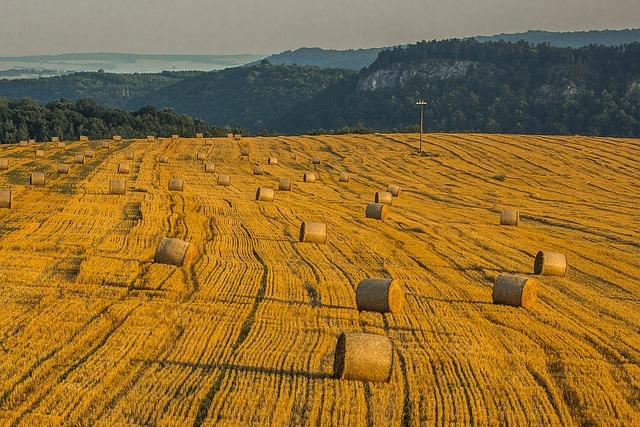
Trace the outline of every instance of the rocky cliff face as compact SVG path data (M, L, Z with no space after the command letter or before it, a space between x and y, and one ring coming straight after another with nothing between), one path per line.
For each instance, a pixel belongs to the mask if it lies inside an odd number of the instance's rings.
M477 63L472 61L454 61L432 60L432 61L410 64L394 64L388 67L376 70L364 76L359 80L357 88L359 91L368 92L384 89L392 89L401 88L405 86L407 82L415 78L421 78L431 80L440 80L457 79L466 76L469 71L477 66Z

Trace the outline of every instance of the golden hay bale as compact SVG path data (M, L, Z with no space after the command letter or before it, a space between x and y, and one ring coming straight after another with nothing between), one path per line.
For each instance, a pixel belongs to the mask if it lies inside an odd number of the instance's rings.
M122 136L120 135L114 135L112 138L113 141L122 141Z
M399 196L401 192L401 187L397 185L393 184L389 184L387 188L387 192L390 192L393 196L394 197L399 197Z
M278 163L278 159L274 157L269 157L268 160L268 164L271 165L277 165Z
M161 241L158 246L154 259L155 263L178 266L179 268L187 259L189 247L189 243L178 239L165 237Z
M312 157L311 162L312 160L312 164L316 165L320 165L321 163L321 159L318 157Z
M279 180L279 184L278 189L281 191L291 191L292 187L292 184L290 179L284 178L280 178Z
M45 151L39 149L35 151L35 157L38 158L44 158L45 156Z
M28 141L22 140L24 141L19 141L19 144L17 145L24 146L28 144Z
M536 256L534 263L534 274L539 275L565 277L567 272L567 259L564 254L545 251L539 251Z
M0 158L0 170L8 170L9 168L9 159L7 158Z
M46 181L45 173L43 172L32 172L30 176L30 184L33 185L45 185L45 179Z
M173 134L171 137L171 139L175 140L179 139L179 135Z
M257 189L256 196L256 201L273 202L275 196L275 192L272 188L268 188L262 187Z
M393 200L393 196L392 193L388 192L376 192L374 198L374 202L380 204L391 205Z
M217 184L220 186L226 186L224 187L230 186L230 176L228 175L219 175L217 180Z
M85 151L85 154L84 154L86 158L94 158L95 154L93 150L89 150Z
M134 160L135 156L134 152L129 150L125 152L125 159L128 160Z
M242 135L240 134L235 134L234 136L234 140L240 140L242 139Z
M85 156L82 154L76 154L74 158L74 163L79 164L84 164L85 162Z
M371 203L366 206L365 217L372 219L382 220L386 219L388 212L387 205L382 204L378 203Z
M60 148L66 150L67 148L66 143L62 142L57 142L56 145L57 148Z
M342 333L338 339L335 352L334 365L334 375L336 379L379 382L388 382L391 376L393 363L393 350L391 342L388 337L379 335L364 333Z
M184 179L180 178L173 177L169 179L168 187L169 191L183 191L184 187Z
M233 133L228 133L227 136L228 139L233 139L233 135L234 137Z
M213 173L215 170L215 164L211 162L207 162L209 163L205 163L205 172L208 173Z
M79 137L79 141L83 142L87 142L89 141L89 137L87 136L82 135Z
M241 156L249 156L249 146L242 146L241 149Z
M402 309L404 296L401 286L397 280L382 278L367 278L360 282L356 290L356 299L358 310L363 311L369 311L383 313L397 313Z
M149 135L148 137L147 135L147 142L154 142L155 140L155 136L153 136Z
M37 141L34 139L30 139L27 141L31 144L33 144Z
M126 179L114 179L110 181L109 190L109 194L116 195L125 195L126 193Z
M60 138L58 137L52 137L51 140L51 142L56 142L56 143L60 142Z
M117 172L121 174L128 174L130 171L130 164L128 163L120 162L118 165L118 167Z
M203 133L197 133L196 136L197 139L201 139L205 137L204 136Z
M304 221L301 225L299 235L299 242L321 244L325 244L327 240L327 228L326 224L322 223Z
M106 149L110 148L110 142L108 141L103 141L101 144L101 148Z
M303 181L309 183L315 183L316 181L316 177L315 173L311 172L307 172L309 173L305 173L303 177Z
M519 210L505 209L501 211L500 225L513 226L518 226L519 222Z
M197 153L196 158L198 160L206 160L206 153Z
M69 174L70 172L70 165L66 164L58 164L57 169L57 173L60 174Z
M253 172L254 175L264 175L264 168L260 165L254 165Z
M0 208L11 209L12 207L12 190L7 188L3 188L1 189L0 190Z
M494 304L499 304L527 308L531 307L535 304L537 297L537 290L538 284L535 279L520 275L500 274L494 283L492 299Z
M169 162L169 157L164 155L158 158L158 162L161 163L165 164Z
M346 183L350 181L350 174L346 172L342 172L339 176L339 182L344 183Z

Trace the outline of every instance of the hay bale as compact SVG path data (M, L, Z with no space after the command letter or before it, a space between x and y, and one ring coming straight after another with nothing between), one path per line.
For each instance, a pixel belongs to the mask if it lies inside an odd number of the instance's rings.
M260 165L254 165L253 172L254 175L264 175L264 168Z
M169 179L168 187L169 191L183 191L184 187L184 179L180 178L173 177Z
M19 141L18 145L22 146L26 146L28 143L28 141Z
M275 191L271 188L262 187L257 189L256 196L256 201L273 202L275 195Z
M241 156L245 157L249 156L249 146L242 146L241 149Z
M126 193L126 179L113 179L110 181L109 190L109 194L116 195L125 195Z
M334 365L334 375L336 379L379 382L388 382L391 376L393 363L393 350L391 342L388 337L379 335L364 333L342 333L338 339L335 352Z
M383 313L397 313L402 309L404 296L401 286L397 280L382 278L368 278L361 281L358 285L356 291L356 302L359 311L369 311Z
M101 144L101 148L106 149L110 148L110 142L108 141L103 141Z
M57 148L60 148L66 150L67 148L66 143L62 142L57 142L56 145Z
M120 162L118 165L118 167L117 172L121 174L126 174L130 173L130 164L128 163Z
M12 190L8 188L1 188L0 191L0 208L9 209L13 208L12 207Z
M519 210L505 209L501 211L500 225L511 226L518 226L519 222Z
M114 135L112 138L113 141L122 141L122 136L118 135Z
M228 139L233 139L233 135L234 137L233 133L228 133L227 136Z
M158 162L164 164L169 163L169 159L168 156L163 155L158 158Z
M37 141L34 139L30 139L27 141L31 144L33 144Z
M339 182L344 183L346 183L350 181L350 174L346 172L342 172L339 176Z
M89 137L87 136L82 135L79 137L79 141L82 142L87 142L89 141Z
M60 138L56 136L55 136L51 138L51 142L55 142L56 143L60 142Z
M155 136L153 136L149 135L148 137L147 135L147 142L154 142L155 140Z
M240 140L242 139L242 135L240 134L235 134L234 136L234 140Z
M290 179L284 178L280 178L279 181L278 191L291 191L292 187L292 184Z
M534 274L539 275L565 277L568 269L566 256L564 254L545 251L539 251L536 256L534 263Z
M0 158L0 170L8 170L9 168L9 159L7 158Z
M70 172L70 165L66 164L58 164L57 169L57 173L60 174L69 174Z
M74 158L74 163L79 164L84 164L85 162L85 158L84 154L76 154Z
M214 141L210 139L206 139L205 141L205 145L207 146L211 146L214 145Z
M204 136L203 133L197 133L196 136L197 139L201 139L205 137Z
M278 163L278 159L274 157L269 157L268 160L268 164L271 165L277 165Z
M206 154L204 153L197 153L196 158L198 160L206 160Z
M84 154L86 158L94 158L95 154L93 150L89 150L85 151L85 154Z
M40 149L39 149L35 151L35 158L44 158L45 156L45 151Z
M393 196L394 197L399 197L399 196L401 192L401 187L397 185L393 184L389 184L387 188L387 192L390 192Z
M134 152L129 150L125 152L125 159L128 160L134 160L135 156Z
M382 220L386 219L388 212L387 205L382 204L378 203L371 203L366 206L365 217L372 219Z
M44 172L32 172L30 175L30 185L45 185L46 177Z
M322 223L304 221L301 225L299 235L299 242L321 244L325 244L327 240L327 228L326 224Z
M492 297L494 304L499 304L527 308L531 307L535 304L537 297L537 287L538 285L536 280L522 275L500 274L494 284Z
M374 198L374 202L380 204L391 205L393 200L393 196L392 193L388 192L376 192Z
M172 140L176 140L179 139L179 135L173 134L171 137Z
M165 237L161 241L158 246L154 259L154 262L160 264L173 265L179 267L181 267L188 257L189 243L178 239Z
M220 186L224 186L226 187L230 186L230 176L228 175L219 175L217 180L217 184Z
M207 162L206 164L205 162L205 173L213 173L215 170L215 164L211 162Z
M321 159L318 157L312 157L312 164L316 165L320 165L321 163Z
M303 181L309 183L315 183L316 181L316 177L315 173L311 172L306 172L303 177Z

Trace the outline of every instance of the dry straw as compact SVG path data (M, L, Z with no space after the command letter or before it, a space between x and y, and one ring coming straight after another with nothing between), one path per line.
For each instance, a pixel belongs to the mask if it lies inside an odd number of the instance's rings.
M284 178L280 178L279 181L278 189L281 191L291 191L292 187L292 183L290 179Z
M123 174L128 174L130 171L130 164L128 163L120 162L118 165L118 170L117 168L118 173Z
M196 158L198 160L206 160L206 154L204 153L197 153Z
M104 149L106 149L110 148L110 142L108 141L104 141L101 143L101 147Z
M321 159L318 157L312 157L312 164L316 165L320 165L321 163Z
M95 154L93 150L89 150L85 152L85 157L90 158L94 158Z
M254 175L264 175L264 168L260 165L254 165L253 172Z
M205 164L205 172L208 173L213 173L215 170L215 164L210 162L206 163Z
M493 292L493 304L499 304L527 308L531 307L535 304L537 297L537 289L538 285L535 279L520 275L500 274L494 283Z
M9 159L7 158L0 158L0 170L8 170L9 168Z
M299 242L321 244L325 244L327 240L327 227L325 223L311 222L306 221L301 224L299 235Z
M79 141L83 142L87 142L89 141L89 137L87 136L82 135L79 137Z
M169 191L183 191L184 187L184 179L181 178L171 177L168 184Z
M387 192L390 192L393 196L394 197L399 197L399 196L401 192L401 187L397 185L393 184L389 184L387 188Z
M268 164L271 165L277 165L278 163L278 159L274 157L269 157L268 160Z
M33 185L45 185L45 173L43 172L32 172L30 175L30 184Z
M3 188L1 189L0 190L0 208L9 209L13 208L12 207L12 190L7 188Z
M371 203L367 205L365 213L365 217L371 219L382 220L386 219L388 212L388 208L386 205L377 203Z
M391 342L388 337L379 335L364 333L344 333L339 336L335 351L334 368L334 375L337 379L380 382L388 382L391 376L393 361L393 350Z
M74 163L79 164L84 164L85 162L85 158L84 154L76 154L74 158Z
M398 281L396 280L384 278L367 278L360 282L356 290L356 299L358 310L363 311L369 311L383 313L397 313L402 309L404 297L402 289Z
M38 158L44 158L45 156L45 151L39 149L35 151L35 157Z
M557 276L562 277L566 276L567 270L567 259L564 254L545 251L539 251L536 256L534 263L534 274L548 276Z
M57 167L57 173L60 174L69 174L70 172L70 165L66 164L59 164Z
M374 202L377 203L387 205L391 205L393 201L393 197L392 193L388 192L376 192L374 198Z
M158 245L154 260L155 263L178 266L176 267L181 267L188 257L189 243L178 239L164 237Z
M126 180L124 179L114 179L110 181L109 189L109 193L113 195L125 195L126 193Z
M342 172L339 176L339 182L344 183L346 183L350 181L350 174L346 172Z
M511 209L504 209L501 213L500 221L500 225L511 226L519 226L519 211Z
M67 148L66 143L62 142L57 141L59 142L56 143L56 147L59 148L66 150Z
M217 183L219 186L223 186L227 187L231 185L230 184L231 180L229 175L218 175Z
M315 173L311 172L306 172L303 177L303 181L309 183L315 183L316 181L316 177Z
M275 192L272 188L268 188L262 187L257 189L256 196L256 201L273 202L275 196Z
M249 146L242 146L241 149L241 156L249 156Z
M168 156L163 155L158 158L158 162L164 164L168 163L169 161L169 160Z

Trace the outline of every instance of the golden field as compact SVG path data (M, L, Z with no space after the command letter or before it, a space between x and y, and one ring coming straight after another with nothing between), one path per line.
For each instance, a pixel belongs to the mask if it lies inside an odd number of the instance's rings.
M69 142L66 150L44 142L45 158L35 158L36 145L1 147L0 157L9 157L9 170L0 172L0 187L13 189L13 208L0 210L0 424L15 425L299 425L496 425L639 425L640 421L640 141L631 139L455 134L427 134L424 157L416 156L417 135L379 135L214 139L207 146L204 139L112 141L109 148L101 148L101 141ZM388 384L333 379L333 360L337 337L341 332L367 332L387 336L393 344L393 371ZM538 303L529 310L492 304L492 285L499 273L531 274L538 249L565 253L570 267L566 277L539 277ZM357 311L354 289L366 277L398 278L406 294L402 311L390 315ZM191 259L181 268L153 263L156 247L164 236L190 241ZM365 219L365 206L391 182L403 188L385 221ZM301 221L326 222L329 232L326 246L297 242ZM274 203L254 201L257 187L277 187L280 176L293 180L292 192L276 191ZM499 226L500 211L506 207L520 209L520 227ZM127 177L127 195L108 195L110 179ZM46 186L28 186L30 172L47 171ZM184 177L184 192L167 191L170 177ZM231 187L217 186L217 173L231 174ZM216 173L206 173L197 152L215 164ZM89 148L96 153L82 165L72 162ZM316 183L301 183L304 172L317 172ZM118 162L130 162L130 174L117 174ZM55 173L58 163L70 163L70 175ZM264 164L265 176L252 175L255 162ZM250 145L250 160L240 157L240 146ZM343 170L352 175L349 183L337 182ZM267 165L268 156L278 157L278 165ZM311 165L312 156L320 157L322 165ZM169 156L169 164L158 163L161 155ZM134 151L134 160L125 160L126 151Z

